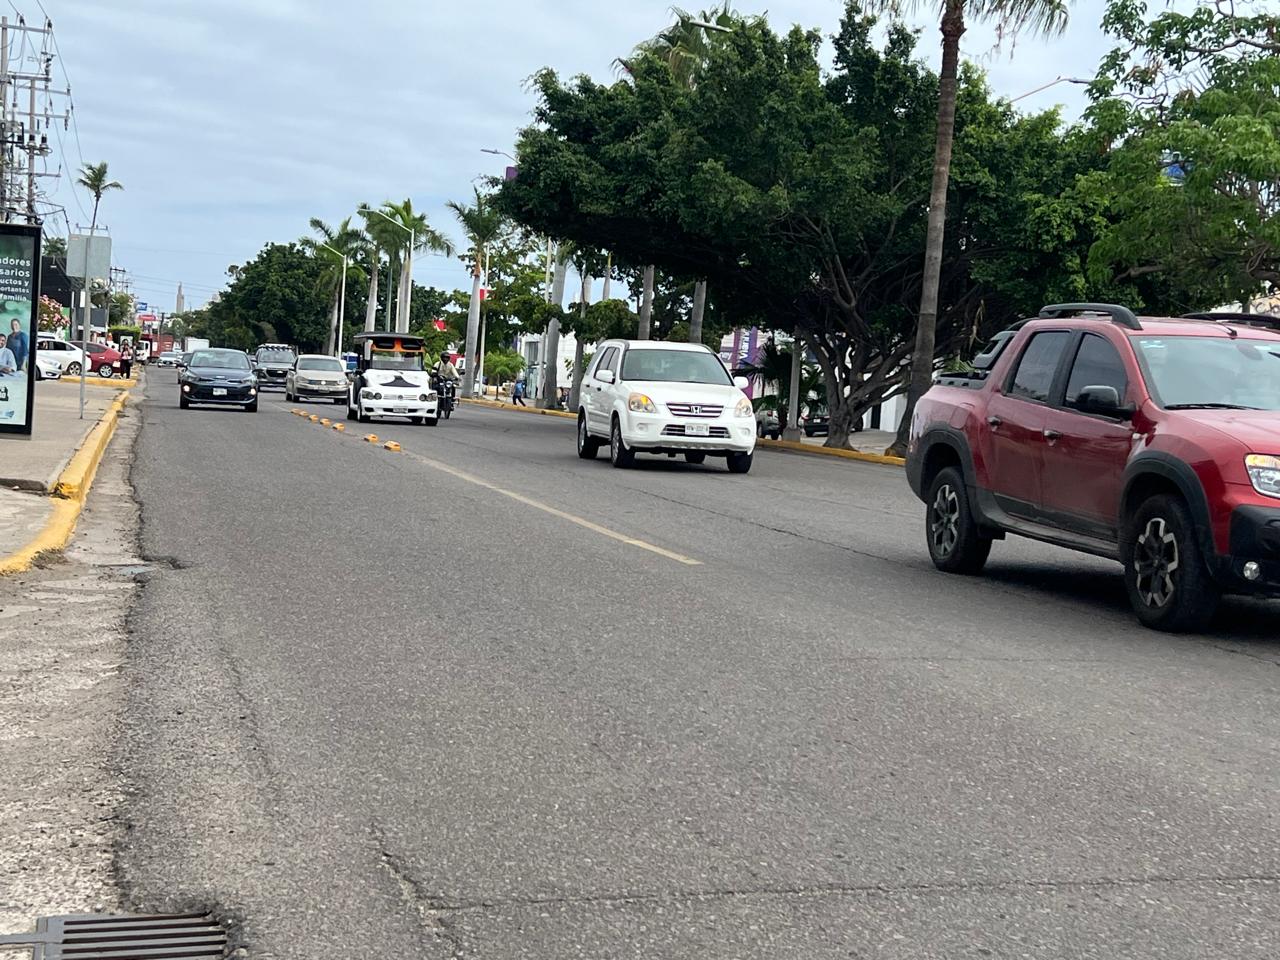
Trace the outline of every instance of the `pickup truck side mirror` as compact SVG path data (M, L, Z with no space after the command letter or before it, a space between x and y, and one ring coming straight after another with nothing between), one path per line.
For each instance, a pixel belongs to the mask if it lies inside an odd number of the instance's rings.
M1109 385L1092 385L1082 388L1077 397L1075 405L1081 412L1103 416L1126 419L1132 416L1135 410L1132 406L1123 404L1117 388Z

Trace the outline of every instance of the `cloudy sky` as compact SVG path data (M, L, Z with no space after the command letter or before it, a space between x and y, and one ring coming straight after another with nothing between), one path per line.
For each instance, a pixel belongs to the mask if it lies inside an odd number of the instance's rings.
M300 237L313 215L335 223L361 203L411 196L437 227L458 236L443 203L468 197L474 177L500 172L507 161L480 152L486 147L509 151L533 104L524 81L541 66L608 79L613 59L670 22L668 0L486 0L475 4L434 0L178 0L42 0L53 22L75 101L78 135L64 133L50 164L72 171L83 161L105 160L126 189L105 199L101 216L114 240L114 264L130 271L134 291L154 309L172 309L177 282L184 281L189 306L201 303L223 284L226 266L250 259L264 243ZM1091 76L1106 43L1098 28L1103 0L1079 0L1066 37L1049 42L1025 38L997 49L994 31L978 26L965 35L964 53L987 68L996 92L1013 98L1061 76ZM767 14L775 28L796 23L833 32L843 7L841 0L739 0L738 11ZM438 286L466 286L465 268L438 256L415 266L415 280ZM1064 83L1018 102L1028 110L1063 104L1069 117L1081 110L1081 88ZM51 194L75 223L88 224L90 203L65 175ZM923 16L921 52L936 63L937 29ZM12 0L31 22L41 16L35 0Z

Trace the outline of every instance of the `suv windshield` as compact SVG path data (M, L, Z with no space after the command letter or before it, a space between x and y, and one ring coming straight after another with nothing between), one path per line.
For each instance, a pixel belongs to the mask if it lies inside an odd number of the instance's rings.
M298 369L303 370L338 372L343 372L346 367L335 358L319 357L313 357L311 358L302 358L297 362Z
M1138 357L1153 397L1164 408L1235 408L1280 411L1280 342L1247 338L1230 339L1188 336L1184 337L1134 337Z
M629 381L678 382L732 385L732 380L718 358L710 352L683 350L643 349L628 349L622 365L621 379Z
M247 357L239 351L224 350L204 350L194 352L191 356L188 367L196 367L245 370L250 369Z
M392 350L375 350L372 354L369 367L376 370L392 370L419 371L423 370L423 354L416 352L408 352Z
M257 351L256 360L259 363L278 363L291 364L295 361L295 356L292 351L280 349L265 349Z

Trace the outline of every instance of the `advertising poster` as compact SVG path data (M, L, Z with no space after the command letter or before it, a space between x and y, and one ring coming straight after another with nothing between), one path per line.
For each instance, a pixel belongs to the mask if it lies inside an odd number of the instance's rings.
M16 224L0 224L0 434L31 435L34 398L37 302L39 285L39 269L40 227Z

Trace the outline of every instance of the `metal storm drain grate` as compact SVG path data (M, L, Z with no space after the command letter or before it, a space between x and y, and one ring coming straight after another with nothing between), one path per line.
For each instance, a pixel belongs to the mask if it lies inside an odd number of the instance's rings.
M222 958L226 950L227 934L208 914L160 915L99 915L87 914L39 918L34 933L0 936L0 953L11 947L30 947L32 960L89 960L95 958L122 960L179 960L183 958Z

